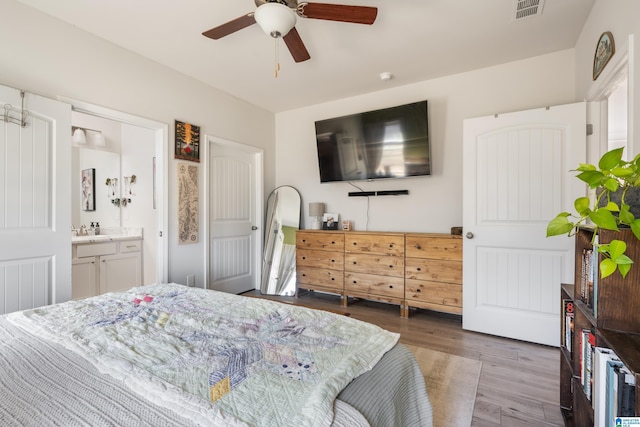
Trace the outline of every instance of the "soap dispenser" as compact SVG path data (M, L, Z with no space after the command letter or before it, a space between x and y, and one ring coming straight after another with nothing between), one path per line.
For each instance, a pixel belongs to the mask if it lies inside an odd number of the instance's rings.
M95 225L95 235L99 235L100 233L100 229L99 222L96 222Z

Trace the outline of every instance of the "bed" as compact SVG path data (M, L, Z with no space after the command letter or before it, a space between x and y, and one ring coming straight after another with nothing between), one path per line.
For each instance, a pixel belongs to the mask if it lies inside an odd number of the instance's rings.
M173 284L155 284L86 299L32 309L0 316L0 425L123 426L431 426L431 408L421 373L411 352L398 343L398 335L342 315L260 299L245 297Z

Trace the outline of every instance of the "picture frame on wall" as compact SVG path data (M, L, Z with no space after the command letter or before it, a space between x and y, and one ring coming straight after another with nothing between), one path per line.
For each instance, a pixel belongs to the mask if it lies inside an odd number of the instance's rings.
M96 202L95 199L95 168L90 168L81 170L81 191L82 209L85 211L95 211Z
M607 31L603 33L599 38L594 56L593 67L593 80L595 81L601 73L615 52L615 42L612 33Z
M192 124L176 120L175 123L175 147L174 158L184 160L199 162L200 127Z
M337 213L324 213L323 218L322 229L325 230L338 230L339 228L339 214Z

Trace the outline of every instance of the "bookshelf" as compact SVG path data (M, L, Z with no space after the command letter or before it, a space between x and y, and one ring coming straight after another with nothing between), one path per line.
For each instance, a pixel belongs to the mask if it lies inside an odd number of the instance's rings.
M632 411L631 416L640 416L640 394L637 389L640 382L640 244L630 230L612 231L600 230L598 234L599 244L605 244L616 238L627 242L627 254L635 263L625 279L617 272L604 279L598 277L597 267L600 261L600 255L591 256L593 231L585 227L575 235L575 271L574 284L562 284L561 289L560 405L566 426L600 426L608 413L605 402L618 401L612 397L615 382L620 385L619 396L624 395L624 410ZM613 356L613 361L609 367L605 360ZM618 411L616 402L608 411ZM624 376L618 372L629 373Z

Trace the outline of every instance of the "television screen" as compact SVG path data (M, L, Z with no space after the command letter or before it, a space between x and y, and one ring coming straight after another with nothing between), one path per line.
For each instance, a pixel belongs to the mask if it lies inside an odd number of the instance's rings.
M430 147L428 128L427 100L419 102L319 121L315 121L316 138L321 182L368 180L422 176L431 174Z

